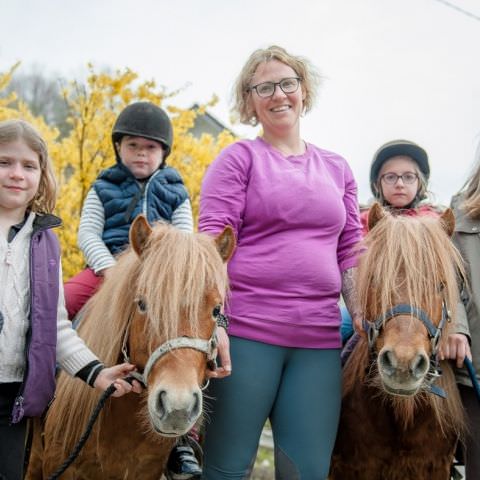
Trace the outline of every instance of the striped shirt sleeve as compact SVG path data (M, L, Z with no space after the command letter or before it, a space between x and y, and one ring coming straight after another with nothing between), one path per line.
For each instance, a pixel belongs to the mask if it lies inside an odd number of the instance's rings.
M193 231L193 217L191 203L188 197L184 202L175 209L172 215L171 224L180 230L185 232L192 233Z
M82 210L78 235L78 246L82 251L90 268L96 273L115 264L115 259L103 241L102 237L104 228L105 220L104 208L95 190L91 188L86 197Z

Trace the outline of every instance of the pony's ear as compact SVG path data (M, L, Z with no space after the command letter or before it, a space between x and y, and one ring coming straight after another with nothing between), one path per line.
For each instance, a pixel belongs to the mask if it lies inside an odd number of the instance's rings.
M224 229L215 239L215 243L220 255L224 262L229 261L233 254L236 245L236 241L234 232L231 226L227 225Z
M455 218L453 212L451 208L447 208L443 213L440 218L441 223L444 230L450 238L453 235L455 227Z
M131 225L129 234L131 246L138 256L140 256L144 249L147 241L149 237L152 232L152 229L148 223L144 215L138 215L134 220Z
M373 229L373 228L380 220L384 218L386 214L384 210L381 205L377 202L375 202L371 207L369 211L368 218L368 229L369 231Z

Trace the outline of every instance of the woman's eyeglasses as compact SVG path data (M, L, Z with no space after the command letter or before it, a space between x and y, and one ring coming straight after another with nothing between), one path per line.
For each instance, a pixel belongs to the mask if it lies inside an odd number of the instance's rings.
M290 94L297 91L301 80L299 77L291 77L289 78L285 78L277 82L265 82L249 87L247 91L255 90L259 97L264 98L271 97L274 93L277 86L286 94Z
M393 185L397 183L400 178L405 185L413 184L418 178L418 174L410 172L406 172L401 175L398 175L394 173L387 173L381 176L381 180L383 180L386 184Z

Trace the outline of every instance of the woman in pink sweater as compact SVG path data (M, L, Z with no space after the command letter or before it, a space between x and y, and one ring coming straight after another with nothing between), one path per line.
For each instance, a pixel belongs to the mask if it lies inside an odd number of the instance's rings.
M353 316L358 318L352 276L356 261L353 250L361 235L356 184L347 162L340 156L305 142L300 135L300 117L313 106L318 76L307 60L289 54L282 48L274 46L253 52L243 69L236 84L236 108L242 122L262 125L262 135L254 140L242 140L226 148L208 169L202 185L199 227L204 232L215 233L230 224L236 232L238 246L229 266L231 293L226 311L230 319L228 334L220 328L220 356L223 364L216 375L229 377L213 383L210 393L215 401L206 429L204 477L209 480L246 478L255 456L261 431L268 417L271 421L275 445L277 478L326 479L336 433L340 404L341 376L340 372L339 295L343 294Z

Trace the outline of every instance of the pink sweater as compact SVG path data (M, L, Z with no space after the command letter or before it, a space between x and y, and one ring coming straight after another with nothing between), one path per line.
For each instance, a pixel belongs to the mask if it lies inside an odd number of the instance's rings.
M320 149L310 144L303 155L286 157L261 139L238 141L224 150L208 169L203 181L200 203L199 231L218 233L227 224L235 229L238 245L228 267L231 291L226 310L230 318L229 334L244 338L282 346L312 348L339 348L341 344L339 331L340 319L338 303L341 286L341 272L357 264L352 249L361 237L356 184L351 171L345 160L337 154Z

